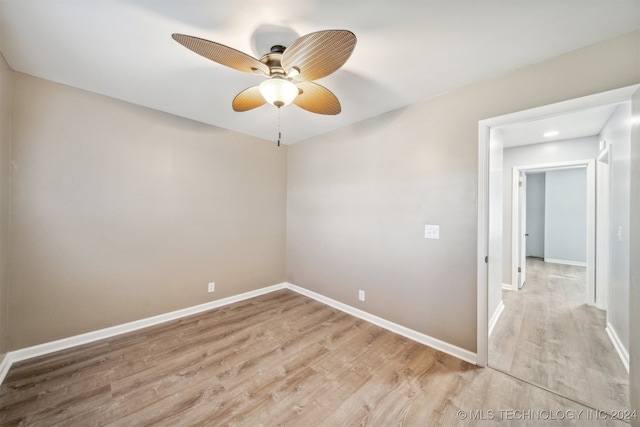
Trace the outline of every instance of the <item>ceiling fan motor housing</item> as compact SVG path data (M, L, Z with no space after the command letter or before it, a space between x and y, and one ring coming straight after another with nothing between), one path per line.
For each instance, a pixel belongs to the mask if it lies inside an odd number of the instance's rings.
M285 46L276 45L271 48L271 52L264 55L259 60L268 67L270 72L269 75L272 76L276 75L281 76L286 76L286 72L282 67L281 61L282 55L285 49Z

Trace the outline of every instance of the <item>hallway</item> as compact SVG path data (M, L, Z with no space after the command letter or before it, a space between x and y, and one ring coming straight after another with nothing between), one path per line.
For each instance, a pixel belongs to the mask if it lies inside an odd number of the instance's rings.
M504 310L489 340L489 365L523 379L604 410L629 408L629 382L628 375L605 330L606 320L604 311L585 304L585 267L546 263L540 258L527 258L527 279L522 289L518 292L503 290Z

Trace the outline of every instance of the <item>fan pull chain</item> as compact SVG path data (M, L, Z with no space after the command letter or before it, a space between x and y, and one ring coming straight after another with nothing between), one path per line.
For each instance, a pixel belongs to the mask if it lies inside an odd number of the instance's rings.
M278 108L278 119L277 123L278 129L278 135L277 146L280 147L281 141L281 110L279 106Z

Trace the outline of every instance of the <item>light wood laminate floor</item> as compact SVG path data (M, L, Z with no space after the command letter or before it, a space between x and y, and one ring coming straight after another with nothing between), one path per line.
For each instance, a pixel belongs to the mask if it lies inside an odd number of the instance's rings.
M385 330L291 291L283 290L164 324L14 364L0 389L0 425L128 426L149 425L172 426L212 425L253 426L413 426L532 425L541 425L540 419L551 416L565 419L547 422L543 425L593 425L597 415L585 407L491 369L482 369ZM597 425L627 425L601 418Z
M546 263L540 258L527 258L526 283L520 291L503 291L504 310L495 327L489 341L489 365L508 372L518 377L549 388L570 397L606 410L629 408L629 382L628 375L605 330L606 323L605 312L586 304L586 273L583 267Z

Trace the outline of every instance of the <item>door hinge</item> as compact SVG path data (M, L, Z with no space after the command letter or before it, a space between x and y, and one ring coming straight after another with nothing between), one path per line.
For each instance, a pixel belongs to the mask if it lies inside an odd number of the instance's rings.
M518 267L517 270L518 274L519 273L523 272L521 271L521 267Z
M521 187L523 186L523 182L521 181L519 181L519 185L518 183L519 187Z
M485 263L488 263L488 256L485 256L485 260L484 258Z

